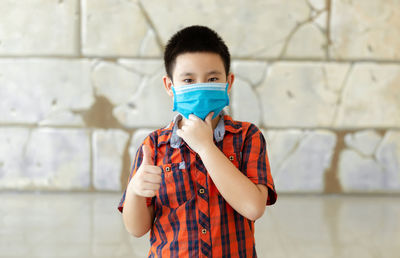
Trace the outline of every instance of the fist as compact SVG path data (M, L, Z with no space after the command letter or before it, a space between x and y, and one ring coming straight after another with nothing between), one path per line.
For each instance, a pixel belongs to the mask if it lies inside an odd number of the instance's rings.
M141 164L139 168L131 180L128 186L129 190L135 194L139 196L146 197L154 197L159 189L161 184L161 173L162 171L160 167L152 165L154 164L151 154L150 149L146 144L142 146L143 155L143 159Z

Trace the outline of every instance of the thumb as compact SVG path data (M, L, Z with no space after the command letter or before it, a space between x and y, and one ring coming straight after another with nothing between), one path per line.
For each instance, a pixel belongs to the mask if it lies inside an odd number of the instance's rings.
M152 165L153 163L153 161L151 156L151 152L150 148L146 145L143 145L142 148L143 155L143 159L142 164L148 165Z

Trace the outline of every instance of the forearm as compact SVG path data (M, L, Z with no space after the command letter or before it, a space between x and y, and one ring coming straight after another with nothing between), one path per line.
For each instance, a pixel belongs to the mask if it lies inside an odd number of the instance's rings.
M265 205L267 196L248 178L240 171L236 167L232 162L228 160L224 154L214 145L210 145L201 153L199 153L201 159L214 183L221 194L231 207L245 217L251 220L255 220L260 217L261 217L265 209Z
M129 233L136 237L140 237L147 233L151 228L153 221L154 212L153 210L153 206L147 206L146 202L146 198L136 195L130 191L128 186L123 212L123 218L125 226Z

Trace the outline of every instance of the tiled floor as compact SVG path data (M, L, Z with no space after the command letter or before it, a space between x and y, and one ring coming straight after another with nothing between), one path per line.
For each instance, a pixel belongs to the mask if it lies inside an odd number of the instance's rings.
M368 258L373 257L400 257L400 197L378 196L288 196L280 195L277 204L267 209L263 217L256 222L256 245L259 257L286 258L303 257L307 258L340 257ZM133 238L125 231L120 213L116 209L121 194L55 193L7 193L0 193L0 257L81 257L85 258L96 257L145 257L148 249L148 234L140 239Z

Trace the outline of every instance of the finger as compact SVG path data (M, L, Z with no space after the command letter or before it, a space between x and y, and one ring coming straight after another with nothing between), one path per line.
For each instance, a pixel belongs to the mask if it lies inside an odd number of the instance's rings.
M205 120L205 122L209 125L213 124L212 123L212 118L214 114L214 112L210 112L207 116Z
M143 190L142 192L141 190L141 195L144 197L153 197L155 196L157 192L153 190Z
M144 171L148 173L160 175L162 171L160 167L159 166L149 165L144 165L143 168Z
M189 117L190 120L196 120L200 119L200 118L193 114L190 114Z
M156 184L145 182L144 181L141 185L141 189L142 187L143 191L150 190L156 191L160 188L160 184Z
M183 133L182 129L178 129L176 132L178 136L182 138L183 137Z
M159 184L162 182L162 179L161 175L150 173L146 173L145 178L143 180L146 182L152 183Z
M151 156L151 151L149 147L145 144L142 146L143 158L142 164L147 165L154 164L154 163Z
M186 120L185 125L185 126L189 126L193 125L195 121L193 119L191 120Z

